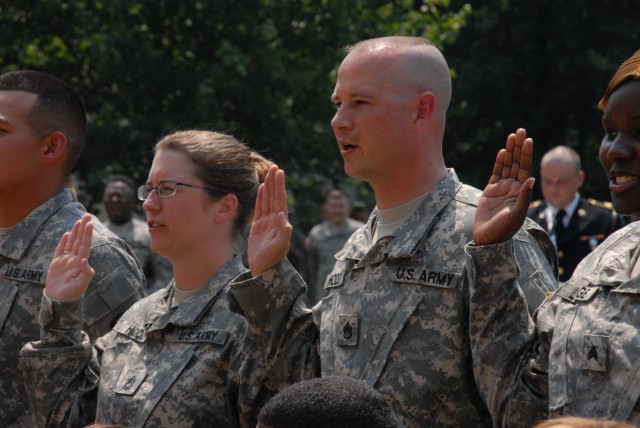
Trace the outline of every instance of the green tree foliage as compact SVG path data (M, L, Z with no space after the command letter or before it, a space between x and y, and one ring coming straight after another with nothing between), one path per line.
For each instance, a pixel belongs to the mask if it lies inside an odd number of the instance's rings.
M445 47L444 53L455 72L454 91L446 138L448 164L457 168L463 180L482 188L485 184L497 149L504 144L506 135L523 126L534 139L536 154L534 174L538 175L539 159L546 150L558 144L570 145L581 154L587 177L583 190L585 195L605 200L610 198L604 172L598 160L598 149L603 136L597 104L611 76L620 64L640 47L640 27L636 22L640 12L640 2L629 0L578 0L566 1L544 0L487 0L474 5L474 12L458 36L456 43ZM480 168L469 168L469 158ZM535 196L539 196L539 184Z
M346 178L329 123L333 113L329 97L333 88L336 68L342 56L340 48L364 38L393 34L424 35L442 45L453 42L471 10L468 5L451 6L450 1L381 0L136 0L0 0L0 71L25 68L48 71L72 83L84 98L90 117L88 145L76 170L85 185L84 200L90 205L100 197L104 177L111 172L129 172L139 183L145 181L152 156L152 146L160 136L178 129L207 128L231 133L287 170L300 223L306 230L314 223L316 206L328 188L335 186L350 187L372 205L371 195L366 187Z

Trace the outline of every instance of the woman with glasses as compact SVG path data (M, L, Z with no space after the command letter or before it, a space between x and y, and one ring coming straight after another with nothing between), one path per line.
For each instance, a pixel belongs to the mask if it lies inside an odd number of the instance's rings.
M81 328L83 315L80 310L82 298L93 272L87 261L92 231L90 216L83 218L61 239L49 271L41 311L41 341L28 343L22 350L25 380L37 418L35 426L79 426L93 421L135 427L254 427L261 405L277 391L267 388L270 382L245 319L230 310L226 295L229 281L244 270L240 257L233 254L234 240L251 219L259 184L267 174L280 175L277 168L230 136L209 131L185 131L166 136L157 143L147 183L137 190L147 217L152 250L171 260L175 279L165 288L140 301L122 316L111 332L101 338L93 349Z

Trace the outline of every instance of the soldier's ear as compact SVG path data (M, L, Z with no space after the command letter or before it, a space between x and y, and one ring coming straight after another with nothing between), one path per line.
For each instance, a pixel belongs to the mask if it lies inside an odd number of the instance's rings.
M66 159L68 142L65 134L59 131L54 131L43 138L42 154L43 152L43 159L45 163L49 164L57 162L62 162Z
M422 120L430 120L435 110L437 101L435 94L429 91L425 91L417 98L416 115L415 121Z
M217 223L223 223L229 221L233 221L238 207L238 199L236 195L231 194L227 194L219 201L217 207L216 211L214 215L214 221Z
M578 174L578 188L582 187L583 184L585 179L585 175L584 171L580 170Z

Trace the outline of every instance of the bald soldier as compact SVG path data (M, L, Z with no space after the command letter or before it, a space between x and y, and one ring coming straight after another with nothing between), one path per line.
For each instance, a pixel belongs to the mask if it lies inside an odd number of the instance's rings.
M528 211L527 216L535 221L548 232L557 249L559 268L559 279L563 282L569 279L579 262L609 235L625 225L624 218L616 213L610 203L582 197L579 191L585 179L585 174L581 167L581 160L579 154L568 146L560 145L553 148L543 155L540 166L541 188L544 199L532 202Z
M403 426L459 426L492 427L492 420L473 373L473 351L469 339L469 287L466 281L464 245L472 239L474 216L481 191L461 183L453 169L444 165L443 144L446 114L451 96L451 82L448 65L440 51L426 39L415 37L388 37L366 40L350 48L340 67L332 99L337 111L331 122L347 175L366 181L375 192L376 206L366 225L354 233L336 256L337 262L323 284L327 295L310 311L302 302L305 286L285 259L291 227L286 219L287 207L283 172L268 177L259 195L249 243L249 272L233 281L230 294L252 326L272 367L287 367L290 373L304 373L303 367L319 363L315 368L321 376L341 375L363 380L380 392L392 406ZM555 253L547 234L531 220L517 232L515 251L523 269L517 283L532 312L542 301L549 289L541 284L555 283Z

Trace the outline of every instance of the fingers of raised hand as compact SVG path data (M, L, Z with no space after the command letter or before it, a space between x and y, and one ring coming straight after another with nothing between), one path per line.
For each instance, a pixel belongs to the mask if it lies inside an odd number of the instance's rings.
M66 232L61 238L55 252L54 257L58 257L68 255L78 256L82 258L87 258L90 252L93 229L90 215L86 214L83 218L77 221L74 224L70 232Z
M510 177L517 181L518 180L519 172L521 165L521 158L522 146L523 142L526 137L526 132L522 129L518 129L515 134L515 139L513 149L513 155L511 169Z
M64 247L64 254L68 254L73 252L76 244L82 223L85 217L75 222L72 229L69 233L69 237ZM79 245L79 243L76 247L76 252Z
M526 138L523 142L521 147L520 156L520 160L519 162L520 166L518 171L517 180L522 183L528 179L531 175L532 169L533 145L533 140L530 138Z
M516 132L508 136L505 151L504 159L501 171L501 177L505 179L510 178L521 183L525 181L531 174L532 152L532 140L526 137L526 130L520 127Z
M277 165L272 165L269 170L263 184L259 188L256 204L256 209L255 218L283 212L288 216L288 211L287 196L285 182L285 175L284 171L278 168Z
M513 158L510 177L519 182L523 182L522 175L524 173L528 175L530 168L525 165L526 161L523 150L524 145L527 140L531 140L526 138L526 130L522 128L519 128L514 135L515 135L513 150ZM526 168L526 171L523 171L523 168Z
M60 257L62 255L68 253L65 249L70 236L70 232L65 232L62 236L57 246L54 254L54 258Z
M502 148L497 154L492 173L492 175L489 181L489 184L494 184L500 180L501 178L506 150Z
M91 220L91 216L87 214L83 217L79 234L79 240L76 254L80 257L84 259L89 257L91 248L91 244L93 231L93 226ZM75 249L75 243L74 246Z
M285 219L289 220L288 219L288 208L287 195L285 183L285 175L284 170L278 169L275 176L275 180L274 186L275 196L274 200L276 212L280 213L281 211L284 215Z
M501 176L504 179L511 177L511 172L513 161L513 155L515 143L516 135L514 134L510 134L507 139L503 161Z
M274 201L273 199L275 195L275 178L278 168L276 165L272 165L269 169L262 186L263 187L262 196L262 210L261 215L266 216L270 214L274 211Z
M262 216L267 216L270 212L270 208L269 210L270 205L269 201L270 195L269 182L271 178L271 171L269 171L262 186Z
M264 187L265 187L264 183L261 183L258 189L257 194L256 200L254 217L254 221L259 219L262 217L262 213L263 209L262 209L264 194Z

